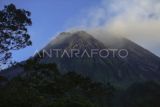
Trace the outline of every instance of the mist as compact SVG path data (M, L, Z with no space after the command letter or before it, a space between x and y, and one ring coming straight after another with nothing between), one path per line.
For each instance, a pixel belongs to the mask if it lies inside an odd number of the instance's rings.
M148 49L157 55L160 56L160 1L158 0L107 0L102 0L100 4L98 6L92 7L85 12L86 17L81 18L77 25L78 25L76 28L84 29L91 33L96 35L111 36L124 37L129 39L137 43L147 49Z

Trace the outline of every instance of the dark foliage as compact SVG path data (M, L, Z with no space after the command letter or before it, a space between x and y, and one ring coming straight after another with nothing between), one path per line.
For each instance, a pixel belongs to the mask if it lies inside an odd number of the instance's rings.
M17 77L10 81L4 86L0 88L0 107L108 107L108 105L110 105L109 101L111 101L113 93L113 87L111 85L105 86L99 83L94 82L87 78L81 76L73 72L70 72L64 75L60 74L55 64L40 64L32 60L28 60L23 66L25 70L24 74L18 77Z
M27 47L25 46L30 46L32 43L30 39L30 35L29 35L27 30L27 26L29 26L33 23L32 22L30 18L31 13L30 12L23 9L17 9L15 5L14 4L10 4L10 5L5 6L3 10L0 10L0 64L6 64L12 56L12 50L17 50Z
M120 98L121 106L119 107L160 107L160 85L157 83L153 81L147 81L149 82L140 83L136 83L131 86L125 91L124 91L122 96Z
M121 89L117 87L116 89L109 83L105 86L100 83L94 82L88 78L84 77L73 72L69 72L62 75L57 68L55 64L41 64L36 61L32 60L28 60L26 63L21 65L25 70L24 74L12 79L11 81L7 81L5 78L1 77L1 83L4 83L0 87L0 107L57 107L160 107L160 85L157 83L152 81L148 82L136 83L132 85L126 89Z

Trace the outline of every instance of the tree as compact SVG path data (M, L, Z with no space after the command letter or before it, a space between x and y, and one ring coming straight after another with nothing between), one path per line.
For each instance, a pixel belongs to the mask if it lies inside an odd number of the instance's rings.
M14 50L18 50L26 47L32 45L32 43L30 39L30 35L29 35L27 30L27 26L31 26L32 24L32 22L30 18L31 13L30 12L23 9L17 9L15 5L13 4L8 5L4 6L4 9L0 10L0 65L4 64L8 64L6 63L11 62L12 52Z

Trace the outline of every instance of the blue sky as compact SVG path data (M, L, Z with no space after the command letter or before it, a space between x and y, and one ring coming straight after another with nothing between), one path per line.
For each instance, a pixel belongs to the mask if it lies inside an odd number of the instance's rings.
M84 25L84 27L97 28L102 28L106 31L109 31L114 34L119 36L120 35L130 39L159 56L160 56L160 35L159 37L160 31L160 0L124 0L120 2L119 0L0 0L0 9L4 8L4 5L12 3L16 5L18 8L22 8L28 10L32 13L31 17L33 24L29 29L30 36L33 42L33 46L28 47L24 49L13 52L13 56L14 60L19 61L24 60L33 55L36 50L39 50L45 46L53 37L57 35L57 33L62 32L69 28L77 25L79 26ZM154 14L155 17L150 17L151 14Z
M24 49L17 51L16 50L13 54L13 58L17 61L25 60L26 59L34 54L35 50L40 49L48 43L54 35L55 35L59 32L64 31L70 23L75 22L80 14L89 8L96 5L100 3L100 0L0 0L0 8L1 10L4 6L4 5L12 3L16 5L18 9L19 8L22 8L28 10L32 13L31 19L32 19L33 24L30 28L29 26L29 32L31 36L31 38L33 42L33 46L28 47Z

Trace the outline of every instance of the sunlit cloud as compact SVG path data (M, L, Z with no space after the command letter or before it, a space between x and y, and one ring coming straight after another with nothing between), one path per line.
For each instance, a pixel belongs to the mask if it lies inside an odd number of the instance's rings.
M123 36L128 38L136 42L146 48L150 50L158 55L160 55L160 1L158 0L102 0L101 4L97 6L90 8L87 13L86 17L82 18L78 25L83 28L88 29L100 29L106 32L107 33L113 34L119 36Z

